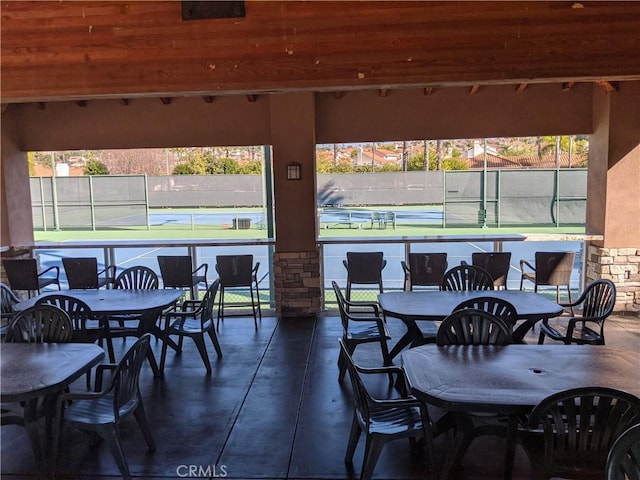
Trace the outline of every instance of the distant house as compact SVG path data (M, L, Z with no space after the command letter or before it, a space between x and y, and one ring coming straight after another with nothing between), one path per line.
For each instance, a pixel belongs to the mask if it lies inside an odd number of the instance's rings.
M487 168L524 168L528 169L535 168L572 168L581 168L586 167L587 158L586 154L574 154L570 156L567 152L559 154L559 165L556 165L556 155L553 153L540 156L536 155L526 155L505 157L501 156L487 154ZM484 155L482 154L467 159L470 169L480 169L484 167Z
M387 165L392 165L401 166L402 159L402 155L403 154L382 149L373 149L360 146L358 148L358 152L353 165L360 166L369 166L373 165L376 167L381 167Z

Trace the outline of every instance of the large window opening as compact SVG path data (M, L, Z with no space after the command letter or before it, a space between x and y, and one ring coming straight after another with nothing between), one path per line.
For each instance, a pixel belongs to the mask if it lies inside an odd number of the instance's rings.
M588 140L586 136L565 136L407 141L321 145L317 147L318 220L320 236L422 235L448 229L502 228L532 231L563 228L573 233L583 232L585 223Z
M245 147L227 147L35 152L29 154L33 216L36 240L103 238L273 238L270 166L264 159L270 159L269 147L249 146Z

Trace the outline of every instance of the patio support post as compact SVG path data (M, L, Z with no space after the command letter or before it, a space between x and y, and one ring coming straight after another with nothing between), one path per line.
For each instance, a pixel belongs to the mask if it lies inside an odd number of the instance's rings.
M640 108L640 82L630 82L622 85L618 92L606 92L594 86L593 97L594 132L590 138L590 143L587 192L586 233L603 234L603 241L590 241L586 247L586 283L601 277L611 279L617 286L616 311L640 311L640 221L640 195L640 126L637 119Z
M273 161L273 178L275 205L276 240L273 269L276 311L283 316L311 316L321 311L320 258L317 245L315 151L315 97L312 92L283 94L271 97L271 130ZM287 166L292 163L300 164L301 179L287 180Z

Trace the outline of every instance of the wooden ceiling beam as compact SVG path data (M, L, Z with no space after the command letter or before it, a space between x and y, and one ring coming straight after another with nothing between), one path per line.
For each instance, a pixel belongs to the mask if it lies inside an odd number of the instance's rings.
M606 92L608 93L615 92L619 91L619 84L618 82L606 81L597 81L596 84Z

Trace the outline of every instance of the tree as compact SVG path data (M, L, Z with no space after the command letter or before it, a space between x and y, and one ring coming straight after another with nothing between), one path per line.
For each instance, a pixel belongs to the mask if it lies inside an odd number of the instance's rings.
M89 159L84 168L83 175L109 175L109 171L107 167L101 162L94 159Z
M220 158L220 159L208 157L206 161L206 174L236 174L240 173L240 168L237 161L231 158Z
M255 160L249 161L239 166L238 173L243 174L251 174L253 175L262 173L262 162Z

